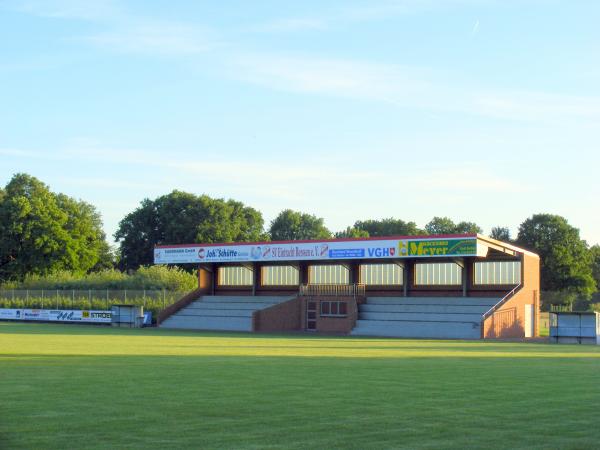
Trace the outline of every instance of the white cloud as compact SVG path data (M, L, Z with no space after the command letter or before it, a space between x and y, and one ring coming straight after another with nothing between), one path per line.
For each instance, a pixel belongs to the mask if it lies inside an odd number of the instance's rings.
M276 90L325 95L391 103L401 107L441 112L464 113L511 120L536 121L550 120L559 121L574 119L600 120L600 97L585 97L528 91L493 89L466 85L456 81L452 84L443 78L445 74L419 68L362 61L260 54L240 56L232 60L231 77Z
M282 18L277 19L249 27L247 31L270 33L325 30L356 23L388 19L399 16L445 10L462 5L477 5L488 4L492 0L394 0L374 1L361 3L353 2L346 2L343 7L337 8L323 9L319 13L308 16L302 16Z
M263 55L244 55L233 60L233 69L229 72L232 77L274 89L349 97L392 102L398 102L408 96L412 97L426 94L431 87L418 70L397 65L372 63L349 60L318 58Z
M76 19L96 21L101 20L113 19L121 14L121 10L114 0L87 0L83 1L79 0L10 0L4 3L7 8L28 14L44 17L63 19Z
M90 35L69 37L68 41L83 42L120 52L166 55L196 54L208 51L221 44L216 32L208 27L202 27L174 21L161 20L130 12L121 7L121 5L111 0L21 0L8 3L8 8L32 15L67 20L82 20L96 23L102 30Z
M324 30L328 28L328 24L327 21L320 18L314 18L306 17L304 18L297 18L279 19L250 27L247 31L256 32L268 33L291 32L310 30Z
M142 53L166 55L194 54L209 51L218 45L217 40L209 30L175 23L144 20L146 21L129 21L113 26L110 30L79 38L83 41L121 52L130 53Z

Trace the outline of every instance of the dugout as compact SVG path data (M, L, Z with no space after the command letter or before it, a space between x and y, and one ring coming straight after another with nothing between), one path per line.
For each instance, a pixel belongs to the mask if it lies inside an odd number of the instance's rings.
M310 331L382 336L458 338L519 338L539 336L539 257L526 250L476 234L461 235L409 236L357 239L156 246L154 255L156 264L188 263L198 265L199 288L159 314L161 326L177 328L220 329L247 331Z
M550 342L555 343L578 344L600 344L600 313L596 312L587 311L583 312L549 312L550 325L549 330Z

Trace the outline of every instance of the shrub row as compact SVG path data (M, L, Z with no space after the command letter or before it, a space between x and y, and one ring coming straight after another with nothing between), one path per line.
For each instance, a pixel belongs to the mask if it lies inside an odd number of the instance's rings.
M191 291L197 287L197 279L195 274L189 273L177 267L159 266L139 267L136 272L129 274L112 269L83 275L77 275L67 271L61 271L47 276L27 275L22 282L10 282L0 286L4 289L74 289L78 290L95 289L163 289L174 291Z

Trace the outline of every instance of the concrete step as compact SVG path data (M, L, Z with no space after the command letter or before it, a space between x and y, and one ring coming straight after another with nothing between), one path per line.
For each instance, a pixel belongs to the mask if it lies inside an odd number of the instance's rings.
M251 311L258 310L270 307L278 303L261 303L239 302L222 303L214 302L210 302L198 301L189 305L182 310L192 310L201 311L208 310L249 310Z
M199 317L252 317L254 310L252 309L189 309L185 309L180 311L175 315L180 316Z
M395 313L400 313L404 312L408 313L412 312L419 313L451 313L474 314L479 314L481 315L490 309L490 306L470 305L455 305L451 304L443 305L413 304L388 304L378 303L374 304L369 303L365 304L359 305L359 312L378 312L382 313L386 312Z
M242 331L252 331L252 322L251 318L243 317L211 317L185 316L173 315L160 325L162 328L181 329L208 330Z
M368 297L366 304L401 305L440 305L473 306L486 306L491 307L500 301L500 298L462 297Z
M467 322L419 322L362 320L358 320L356 327L352 330L351 334L357 336L372 336L391 337L416 338L457 339L480 339L481 335L480 323L475 324Z
M204 296L198 299L205 303L270 303L274 304L283 302L294 297L289 296L285 297L283 296Z
M400 312L359 312L359 319L363 320L394 321L403 321L434 322L469 322L478 323L482 321L482 314L466 314L454 313L456 314L440 313Z
M267 308L293 298L294 297L271 296L203 296L164 321L160 326L164 328L174 328L206 330L252 331L252 318L253 312Z

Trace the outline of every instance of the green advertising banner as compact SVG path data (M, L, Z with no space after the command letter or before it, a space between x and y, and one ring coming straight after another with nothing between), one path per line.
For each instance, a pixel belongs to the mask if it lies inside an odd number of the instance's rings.
M399 242L399 256L403 257L414 256L477 256L477 239L451 239L443 240L404 240Z

